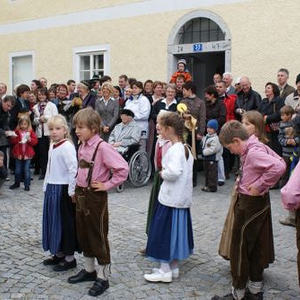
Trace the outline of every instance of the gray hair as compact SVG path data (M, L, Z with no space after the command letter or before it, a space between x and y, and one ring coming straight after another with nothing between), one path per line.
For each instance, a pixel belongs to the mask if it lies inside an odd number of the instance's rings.
M233 78L233 77L232 73L228 72L224 72L223 74L223 78L225 76L229 76L232 80Z

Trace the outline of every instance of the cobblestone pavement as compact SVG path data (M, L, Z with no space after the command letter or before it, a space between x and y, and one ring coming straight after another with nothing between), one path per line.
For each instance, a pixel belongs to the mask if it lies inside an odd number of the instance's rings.
M110 222L110 240L112 256L112 275L110 281L111 288L100 298L107 299L208 299L215 294L224 294L230 290L230 276L229 263L218 256L217 251L222 228L229 203L229 197L232 181L219 189L218 193L208 194L200 191L200 185L194 189L194 195L192 211L195 245L194 254L180 265L180 277L169 284L151 284L144 281L143 274L151 271L153 264L137 253L146 243L146 237L144 232L150 185L137 189L127 185L123 193L111 192L109 196ZM12 191L7 188L11 182L6 182L1 191L0 202L0 299L93 299L86 294L92 283L84 283L73 285L67 284L67 278L71 275L75 274L78 270L73 270L62 273L56 273L49 267L45 267L41 263L45 256L41 244L41 227L43 196L41 189L41 183L35 176L30 192L24 192L22 188ZM275 263L265 272L265 299L300 299L297 283L295 228L283 226L278 223L279 218L284 214L280 202L279 191L271 192L276 259ZM78 269L82 268L82 257L77 254Z

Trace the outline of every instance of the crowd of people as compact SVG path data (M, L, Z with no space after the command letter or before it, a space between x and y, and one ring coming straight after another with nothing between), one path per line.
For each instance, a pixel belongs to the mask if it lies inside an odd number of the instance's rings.
M262 299L263 271L274 259L274 252L269 189L281 188L284 207L289 210L289 216L279 221L285 225L296 226L299 246L300 228L298 195L300 188L295 177L300 171L297 165L300 147L300 73L296 79L296 89L288 84L289 72L283 68L277 72L277 83L266 82L264 98L252 88L250 79L245 75L234 80L231 73L214 74L211 85L204 90L204 101L198 97L196 85L186 67L186 60L180 59L169 83L149 80L142 82L124 75L119 76L117 85L113 86L110 76L95 76L90 80L83 80L77 84L74 80L48 86L47 79L32 80L31 85L21 84L14 88L14 95L7 95L7 85L0 82L0 181L8 180L8 168L16 177L9 189L18 189L23 181L25 191L29 191L32 178L31 169L44 181L43 246L45 251L49 250L52 256L44 261L44 265L53 265L54 271L64 271L76 267L75 251L82 251L85 259L84 269L67 280L72 284L84 281L95 281L88 294L95 296L102 294L109 286L110 254L108 239L108 221L107 190L122 184L128 176L128 164L122 156L133 145L137 145L148 153L154 166L152 191L150 197L146 228L147 246L139 252L153 260L161 263L160 268L143 277L150 282L170 282L179 275L179 262L193 253L193 234L190 210L193 189L197 186L197 174L204 168L205 184L201 190L205 192L215 192L231 177L236 177L233 193L220 243L219 254L230 261L232 278L232 293L222 297L216 296L212 299ZM99 273L95 271L95 257L100 267ZM297 191L293 193L287 188L291 183Z

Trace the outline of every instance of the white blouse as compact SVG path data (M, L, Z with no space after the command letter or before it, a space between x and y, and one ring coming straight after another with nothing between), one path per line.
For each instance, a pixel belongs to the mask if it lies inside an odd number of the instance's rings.
M68 184L68 192L69 196L74 195L75 191L76 177L78 164L77 161L76 151L74 145L70 141L66 140L63 143L51 144L49 150L48 155L48 159L47 170L45 176L43 190L45 193L48 182L50 184Z

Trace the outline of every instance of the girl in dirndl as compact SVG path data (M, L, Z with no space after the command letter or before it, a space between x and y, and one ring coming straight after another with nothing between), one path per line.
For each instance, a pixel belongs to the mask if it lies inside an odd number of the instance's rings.
M48 125L51 141L48 157L48 161L43 190L45 191L43 214L43 250L48 251L53 255L51 257L43 261L43 265L52 265L54 271L64 271L76 267L76 260L73 253L78 249L77 245L75 215L75 205L73 202L75 191L75 187L77 168L77 160L76 151L74 145L70 142L68 128L66 120L63 115L57 115L48 120Z
M149 235L149 229L152 219L154 213L158 202L158 194L162 183L162 179L159 173L162 168L162 159L165 154L170 147L172 145L170 141L166 140L161 137L160 132L159 121L161 116L169 114L170 112L163 110L161 110L158 115L157 118L156 130L159 135L155 146L154 161L155 171L153 179L153 183L150 196L148 208L146 228L146 234ZM146 248L139 251L144 256L146 252Z
M170 113L161 117L159 121L160 133L162 138L169 141L173 144L168 150L162 160L162 169L159 173L163 181L159 192L157 205L150 224L146 254L149 259L155 261L160 262L160 269L154 269L151 274L145 274L144 277L147 281L156 282L170 282L179 275L178 261L188 258L193 252L194 245L193 240L192 224L190 212L190 208L192 201L192 181L193 157L190 151L182 142L182 137L184 126L184 122L177 113Z

